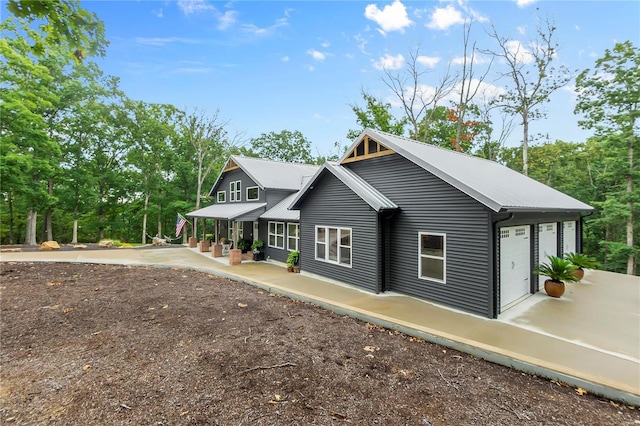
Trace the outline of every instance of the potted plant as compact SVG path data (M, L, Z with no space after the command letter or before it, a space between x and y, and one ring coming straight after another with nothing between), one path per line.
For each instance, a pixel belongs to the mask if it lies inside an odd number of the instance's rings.
M555 256L550 255L548 258L548 262L540 264L533 272L537 275L548 277L544 284L545 291L549 296L559 298L565 293L565 283L578 281L577 277L573 272L578 268L568 260Z
M584 269L595 269L598 265L597 261L593 258L586 255L582 253L575 253L571 252L564 255L564 258L569 261L578 268L572 272L578 277L578 281L584 277Z
M251 247L253 254L253 260L256 261L264 260L264 254L262 251L263 245L264 247L264 242L260 239L256 240L252 243Z
M289 272L298 272L300 271L299 262L299 251L290 251L287 260L287 265Z
M238 241L238 246L237 248L241 250L242 253L246 253L248 250L249 245L248 244L246 240L240 239Z

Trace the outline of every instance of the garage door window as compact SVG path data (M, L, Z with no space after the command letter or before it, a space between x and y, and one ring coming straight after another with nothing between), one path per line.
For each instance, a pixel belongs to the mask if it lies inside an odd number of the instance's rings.
M443 283L446 281L446 235L441 233L419 233L419 261L418 274L420 278Z

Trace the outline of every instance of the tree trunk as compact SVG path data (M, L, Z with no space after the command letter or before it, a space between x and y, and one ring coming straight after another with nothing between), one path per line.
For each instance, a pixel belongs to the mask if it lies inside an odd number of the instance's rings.
M13 194L11 191L8 195L9 213L9 244L14 244L14 227L13 206Z
M103 221L104 223L104 217L103 206L101 205L98 210L98 216L99 228L98 241L100 241L104 239L104 226Z
M73 224L73 232L71 244L78 244L78 238L77 240L78 230L78 219L74 219Z
M527 114L523 113L522 118L523 116L523 149L522 153L523 157L523 174L528 177L528 119Z
M78 213L78 209L77 202L74 208L74 212L73 231L71 244L78 244L77 236L78 232L78 218L77 220Z
M626 223L626 236L627 246L631 249L633 249L634 238L633 237L633 204L632 200L633 190L633 178L632 174L633 166L633 135L631 135L628 151L629 161L629 173L627 176L627 193L628 199L627 204L629 212ZM635 275L635 257L633 254L629 254L627 262L627 275Z
M143 245L146 244L146 238L147 218L147 213L148 203L150 196L148 192L145 194L144 209L143 219L142 232L142 237L141 241Z
M27 218L27 222L25 240L25 245L37 245L36 238L36 232L37 212L33 210L29 210Z

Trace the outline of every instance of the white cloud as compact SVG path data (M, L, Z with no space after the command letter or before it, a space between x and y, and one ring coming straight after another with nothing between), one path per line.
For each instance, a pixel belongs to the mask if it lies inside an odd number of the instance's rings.
M270 27L261 28L253 24L245 24L242 29L247 33L251 33L258 36L266 36L270 35L276 31L277 29L288 25L288 22L286 18L280 18L275 21L273 25L269 26Z
M518 7L523 8L529 5L537 2L537 0L515 0L516 3Z
M152 13L158 18L163 18L163 9L161 8L158 10L153 10Z
M521 63L528 64L532 63L534 60L532 53L528 50L518 41L510 40L505 43L505 47L510 57Z
M285 56L281 58L281 61L286 63L287 61L288 63L290 59L289 56Z
M417 62L429 68L433 68L440 62L441 58L437 57L432 57L420 55L416 58L416 62Z
M309 49L306 53L310 55L315 61L321 62L325 60L326 58L326 54L317 50L313 49Z
M366 54L368 54L365 49L366 45L367 45L368 41L359 34L357 34L353 36L353 37L357 44L357 46L361 53Z
M218 17L218 24L217 28L220 30L224 30L228 28L237 22L237 18L238 12L236 11L226 11L225 13Z
M403 67L405 61L403 55L399 54L396 56L392 56L386 53L385 56L380 58L379 61L373 63L374 68L381 70L395 70L399 69Z
M376 4L370 4L366 6L364 15L366 18L375 22L380 26L383 34L387 32L397 31L404 32L404 29L412 24L412 22L408 17L405 6L399 0L395 0L391 5L386 5L381 11Z
M216 10L212 5L207 3L203 0L179 0L178 5L182 12L186 15L209 10Z
M505 93L505 90L501 87L481 81L477 79L473 79L466 83L466 89L468 93L473 92L477 90L476 95L478 99L482 99L485 103ZM454 87L451 94L456 101L462 88L462 83L457 83Z
M466 60L467 64L470 64L472 60L474 65L480 65L490 63L490 59L487 58L481 55L475 55L474 53L473 57L469 56L466 57ZM463 65L464 63L465 58L461 56L460 57L456 57L452 59L451 63L455 65Z
M322 42L321 45L323 48L328 48L330 45L330 43L326 41L324 42Z
M464 19L462 16L461 12L451 5L447 5L446 7L441 8L437 7L431 16L431 20L426 25L428 28L438 30L445 30L454 25L464 24Z
M526 32L526 27L524 26L519 26L518 25L517 30L521 35L526 35L527 31Z
M196 39L192 39L176 37L168 37L164 38L158 37L147 37L149 38L141 37L136 37L135 41L137 44L149 46L164 46L168 44L178 43L189 44L199 44L203 41Z

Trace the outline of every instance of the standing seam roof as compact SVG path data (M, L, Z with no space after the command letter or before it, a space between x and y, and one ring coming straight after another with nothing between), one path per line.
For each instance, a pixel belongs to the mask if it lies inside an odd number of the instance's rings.
M388 147L496 212L502 210L537 210L578 211L593 210L591 206L513 170L496 162L446 149L372 129L366 129L353 145L358 143L365 134Z

